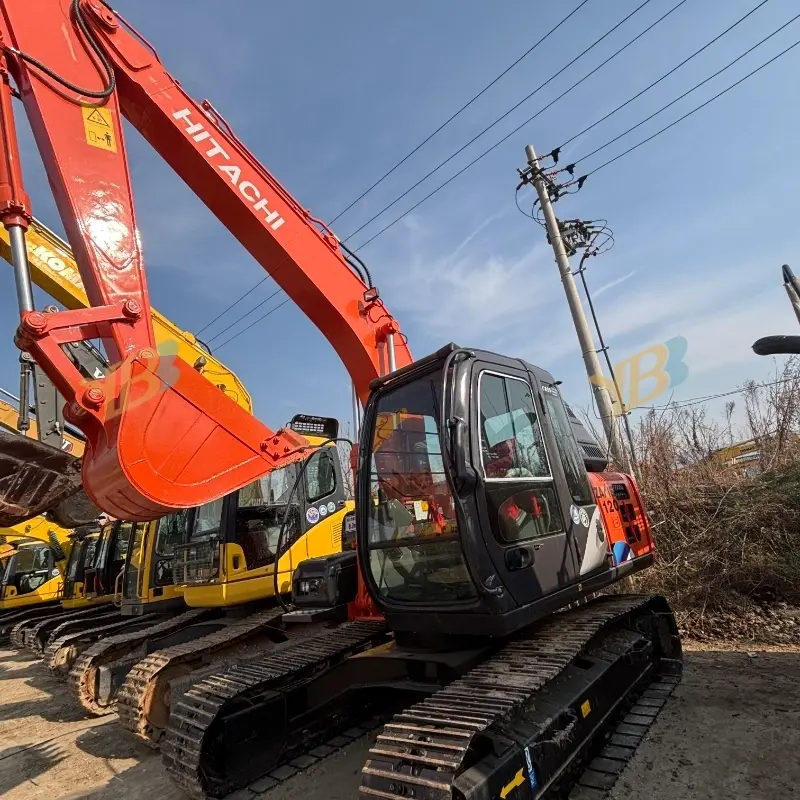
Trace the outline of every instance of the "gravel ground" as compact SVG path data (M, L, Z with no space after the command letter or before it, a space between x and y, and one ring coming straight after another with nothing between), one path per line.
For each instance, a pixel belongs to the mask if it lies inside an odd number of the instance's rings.
M705 643L687 651L684 679L613 791L613 800L712 800L735 797L739 800L783 800L800 794L800 647L744 652L732 644ZM115 722L115 718L86 719L73 705L61 683L50 677L38 661L10 651L0 651L0 796L9 800L55 799L128 800L151 797L160 800L186 800L162 772L159 755L131 738ZM356 797L360 771L369 743L362 739L269 793L270 800L342 800ZM246 790L235 799L258 800L255 794Z

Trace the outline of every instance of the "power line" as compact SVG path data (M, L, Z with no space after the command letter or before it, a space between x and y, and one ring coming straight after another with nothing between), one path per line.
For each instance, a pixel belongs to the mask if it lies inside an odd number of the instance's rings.
M797 377L790 377L760 384L754 384L725 392L704 396L691 398L681 401L676 401L663 405L637 406L626 410L630 411L642 409L653 410L666 410L677 407L681 407L694 405L725 397L739 394L743 394L754 389L766 388L790 382L797 382Z
M531 92L497 118L461 147L454 152L409 188L384 207L346 237L344 241L348 241L352 238L439 170L454 158L532 97L609 36L643 8L652 0L644 0L643 2L585 49ZM667 15L685 3L688 0L681 0Z
M712 97L648 137L590 171L577 180L583 180L633 152L643 145L651 141L676 125L710 104L786 54L800 44L800 39L788 47ZM693 88L657 112L658 113L676 102L698 87ZM799 14L768 37L767 39L774 35L783 28L800 17ZM703 81L699 86L706 82L728 68L726 67ZM752 50L759 45L755 46L738 58L737 61ZM629 130L632 130L643 123L638 123L640 124ZM653 118L654 114L646 119Z
M438 127L399 161L330 221L329 226L334 223L381 183L440 132L531 53L562 26L584 6L590 0L583 0L577 7L540 38L537 42L526 51Z
M699 55L726 35L768 2L770 0L762 0L756 6L715 37L656 80L608 113L561 144L556 150L561 150L576 139L585 134L627 106L660 83L690 61Z
M444 182L361 244L354 250L359 251L392 227L398 222L444 188L504 142L530 121L528 120L483 152ZM701 105L681 117L651 136L583 176L583 179L627 155L658 136L729 91L795 47L800 41L780 53ZM667 105L613 140L609 144L633 130L685 96L723 71L725 67ZM738 61L755 48L799 17L795 17L735 60ZM584 160L593 154L589 154L580 160Z
M647 33L686 2L686 0L681 0L654 22L617 50L602 62L587 73L549 103L543 107L504 136L469 162L461 169L455 173L444 182L426 195L420 200L389 223L368 239L355 248L356 252L360 250L387 231L406 216L439 192L453 181L502 144L540 115L551 107L557 102L576 88L582 83L595 74L606 65ZM372 218L373 220L395 203L392 203ZM428 175L431 175L448 161L445 161ZM457 151L450 158L456 155L465 148L461 148L461 150ZM638 11L638 8L628 16L630 16ZM419 181L415 186L419 185L423 181ZM351 236L355 235L359 231L355 231ZM624 20L617 24L617 28ZM487 127L484 132L489 129ZM611 32L610 30L606 35Z
M333 224L351 208L368 194L442 130L529 55L579 11L590 0L582 0L576 8L562 19L526 51L438 127L387 172L376 181L330 221L329 225ZM267 275L227 307L197 332L201 333L212 325L245 298L255 289L267 280Z
M200 334L212 325L251 293L255 289L267 280L271 276L267 275L260 280L235 301L227 306L224 310L199 330L197 333Z
M268 317L290 301L291 298L287 297L286 299L257 319L252 323L226 340L215 348L217 352L222 348L243 334L249 331L259 323Z
M267 298L263 300L251 309L245 314L237 319L212 337L210 337L209 342L212 342L226 332L249 316L260 307L262 307L270 300L282 291L280 287L270 294Z

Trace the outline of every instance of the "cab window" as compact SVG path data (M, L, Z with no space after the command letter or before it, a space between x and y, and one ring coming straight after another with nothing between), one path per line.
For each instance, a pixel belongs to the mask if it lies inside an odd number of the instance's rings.
M219 536L221 524L223 505L223 497L198 507L195 515L192 535L192 539Z
M572 429L562 398L556 387L552 385L543 384L542 388L545 405L551 421L567 483L574 503L578 505L590 505L594 503L594 497L587 477L585 465Z
M170 557L174 555L174 548L185 542L191 509L182 509L159 519L157 528L155 549L157 555L164 557Z
M484 372L480 378L480 409L482 464L487 480L519 479L551 479L550 471L530 386L525 380Z
M309 503L313 503L333 493L336 489L336 475L333 461L329 452L325 449L318 451L311 456L305 470L307 499Z

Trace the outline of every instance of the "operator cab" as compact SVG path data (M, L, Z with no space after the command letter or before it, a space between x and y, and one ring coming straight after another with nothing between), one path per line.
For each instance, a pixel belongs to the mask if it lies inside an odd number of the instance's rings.
M71 536L73 543L66 566L64 588L64 598L68 600L82 595L85 578L85 572L93 566L100 535L99 529L95 526L83 526L74 531Z
M359 449L358 498L369 498L357 506L358 547L368 591L395 631L503 636L652 562L651 547L639 548L641 555L616 565L586 466L601 471L606 463L601 451L564 404L557 383L549 373L523 361L451 344L438 352L374 382L365 413ZM587 454L579 445L578 438L598 449ZM649 541L646 520L637 518Z
M108 522L102 527L94 556L92 564L84 569L84 578L85 596L89 598L103 597L114 594L124 567L133 527L133 523L122 521Z
M176 586L174 564L176 547L183 544L187 525L192 509L182 509L151 522L138 522L133 525L126 557L122 591L121 613L127 617L142 614L145 608L162 610L177 609L183 606L182 597L166 589ZM155 536L154 547L149 546L150 536Z
M59 573L56 564L55 554L49 545L42 543L22 543L17 546L16 551L9 557L4 570L0 587L0 599L6 599L10 596L16 595L20 596L34 592L53 577L57 577Z

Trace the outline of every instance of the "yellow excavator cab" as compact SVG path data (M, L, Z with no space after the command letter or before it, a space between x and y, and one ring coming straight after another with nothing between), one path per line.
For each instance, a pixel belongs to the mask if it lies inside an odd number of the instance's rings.
M335 440L338 435L338 421L332 418L296 415L288 426L305 437L313 449L305 460L274 471L232 494L190 511L183 520L182 544L175 546L175 582L182 585L185 604L195 608L236 606L275 596L275 564L279 537L281 542L278 564L278 592L290 593L292 570L304 559L340 552L344 515L353 510Z
M27 522L8 529L1 529L0 542L13 549L6 559L0 583L0 612L57 602L63 594L64 573L71 550L70 532L40 516Z
M132 525L129 544L118 601L123 616L139 616L146 612L157 611L161 612L180 611L186 607L183 597L183 588L174 582L174 567L175 546L181 543L186 519L192 509L178 511L154 521Z
M62 573L56 562L54 553L50 545L32 541L20 543L7 563L0 588L0 609L5 610L55 602L60 599L62 585Z
M64 587L61 606L65 609L75 609L84 607L91 604L85 593L85 571L93 567L101 535L101 530L99 526L86 526L75 531L73 535L73 542L65 572Z

